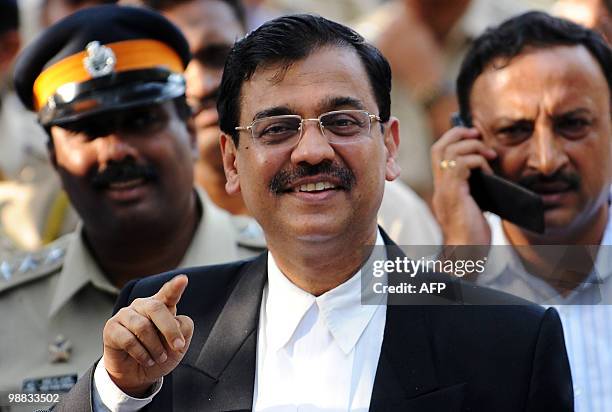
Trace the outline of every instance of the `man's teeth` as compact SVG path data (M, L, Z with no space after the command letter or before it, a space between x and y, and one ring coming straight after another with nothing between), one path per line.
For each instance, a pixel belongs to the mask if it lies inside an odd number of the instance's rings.
M144 181L144 179L140 178L136 179L134 179L126 181L118 182L114 182L109 184L109 188L115 190L119 190L131 188L138 185L142 184Z
M334 189L337 187L336 186L329 182L319 182L315 183L312 183L300 185L298 189L301 192L306 192L319 191L329 189Z

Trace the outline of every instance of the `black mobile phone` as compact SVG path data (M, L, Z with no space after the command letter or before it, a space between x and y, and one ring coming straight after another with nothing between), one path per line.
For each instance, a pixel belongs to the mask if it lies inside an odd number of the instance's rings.
M491 212L517 225L534 232L543 233L545 229L543 201L538 194L499 176L485 173L480 169L472 170L468 181L471 195L482 210ZM459 114L453 114L452 121L452 126L466 126Z

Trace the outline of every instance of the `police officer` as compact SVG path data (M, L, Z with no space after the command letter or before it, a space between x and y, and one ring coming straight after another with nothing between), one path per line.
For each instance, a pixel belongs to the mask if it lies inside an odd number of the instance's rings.
M195 190L193 184L193 162L197 154L193 121L185 99L185 84L182 73L190 58L187 42L177 28L160 15L144 9L114 6L101 6L80 11L49 28L19 57L15 71L16 90L26 106L38 113L40 122L49 135L49 156L81 220L78 229L40 252L5 263L0 282L0 309L1 359L0 390L31 391L67 390L76 379L101 353L101 332L120 287L132 279L182 266L211 264L238 259L260 251L240 247L229 216L211 203L202 191Z

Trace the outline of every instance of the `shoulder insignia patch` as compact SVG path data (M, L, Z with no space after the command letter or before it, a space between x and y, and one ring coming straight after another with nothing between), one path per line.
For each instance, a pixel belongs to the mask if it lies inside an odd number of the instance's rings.
M52 274L56 272L62 267L68 244L70 235L68 235L56 240L52 243L37 251L32 252L24 251L19 251L0 259L0 294L21 285Z

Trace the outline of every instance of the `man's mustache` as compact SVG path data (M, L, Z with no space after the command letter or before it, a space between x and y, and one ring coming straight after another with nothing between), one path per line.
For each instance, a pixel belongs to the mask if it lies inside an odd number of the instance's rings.
M269 184L269 190L276 195L284 192L293 185L293 181L306 177L320 175L329 176L340 183L340 188L346 190L350 190L356 182L355 174L350 169L331 162L326 162L315 165L310 165L306 164L300 165L290 170L284 169L278 172L271 180Z
M581 184L581 176L577 173L558 171L551 175L536 174L522 177L516 182L521 186L533 191L537 191L537 188L542 185L547 185L557 183L562 183L567 185L567 190L576 190L580 188Z
M141 179L148 181L157 180L158 176L157 172L153 166L149 165L140 165L131 161L127 162L111 162L104 170L95 172L91 178L91 183L95 189L104 189L113 183Z

